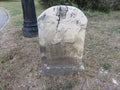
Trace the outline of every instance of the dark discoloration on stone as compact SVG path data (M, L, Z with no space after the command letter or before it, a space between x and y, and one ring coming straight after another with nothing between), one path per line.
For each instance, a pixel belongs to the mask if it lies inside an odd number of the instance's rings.
M40 46L40 51L41 53L45 53L46 51L46 47L44 46Z
M60 7L62 6L58 7L58 11L57 16L58 16L58 20L57 29L60 23L61 19L65 19L66 17L66 15L68 11L68 7L66 6L62 7L64 6Z

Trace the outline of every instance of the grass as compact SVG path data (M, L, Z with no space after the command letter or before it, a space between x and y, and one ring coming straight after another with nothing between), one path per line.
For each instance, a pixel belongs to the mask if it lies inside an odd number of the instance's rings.
M45 81L46 86L46 90L73 90L71 89L75 87L74 86L78 83L78 78L80 77L74 74L72 75L67 75L55 76L51 76L47 77L49 76L44 76L43 79L44 83Z
M1 2L0 3L1 8L3 5L4 7L5 8L9 11L11 15L15 16L16 15L21 14L21 3L17 2ZM7 3L7 5L5 4ZM14 8L13 6L14 4Z
M98 16L99 15L103 15L104 13L99 11L95 11L87 10L83 10L84 14L90 17Z
M22 24L22 10L20 2L0 2L0 6L2 7L2 6L8 11L10 18L11 24L17 27L21 27L22 26L21 22ZM7 4L6 5L6 3L7 3ZM13 7L13 5L14 5L14 6Z
M0 90L3 90L1 86L0 85Z
M106 63L101 64L102 68L105 70L110 70L112 66L111 65L111 64L106 62Z
M2 0L0 1L11 2L17 2L21 0Z
M71 81L69 81L65 82L65 84L63 86L57 85L55 89L54 90L73 90L71 89L75 86L74 85ZM53 90L51 87L49 87L45 90Z
M113 13L112 11L107 15L116 19L120 19L120 13L117 12L119 11L114 11Z
M0 57L1 62L0 60L0 62L3 63L8 62L6 61L12 60L14 56L13 57L12 53L8 52L7 54L2 54Z

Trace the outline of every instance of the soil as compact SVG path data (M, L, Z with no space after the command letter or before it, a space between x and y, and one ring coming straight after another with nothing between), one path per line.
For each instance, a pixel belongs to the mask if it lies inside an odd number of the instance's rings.
M40 52L39 48L38 37L30 38L26 38L22 36L21 31L22 24L20 25L13 24L13 19L15 19L11 17L9 22L6 27L0 31L0 90L120 90L120 13L119 11L115 11L110 14L104 14L92 17L88 17L88 27L86 33L85 47L84 51L83 62L85 66L85 70L82 71L78 73L76 73L69 75L61 75L53 76L55 75L45 76L40 76L38 72L40 68L40 62L41 64L40 56Z

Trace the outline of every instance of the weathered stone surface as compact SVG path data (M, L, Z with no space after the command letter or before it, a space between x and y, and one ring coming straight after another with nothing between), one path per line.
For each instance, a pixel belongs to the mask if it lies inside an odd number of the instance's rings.
M82 62L82 58L83 54L84 46L85 33L87 25L87 19L83 12L76 8L71 6L65 6L61 5L59 6L55 6L48 9L43 12L38 18L39 37L40 48L42 61L43 66L40 72L43 73L62 73L75 71L79 71L81 68L81 67L83 68Z

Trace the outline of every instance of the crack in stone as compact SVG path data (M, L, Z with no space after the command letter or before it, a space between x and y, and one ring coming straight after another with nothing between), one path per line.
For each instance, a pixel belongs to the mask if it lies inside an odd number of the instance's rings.
M57 14L58 18L57 28L57 30L60 22L60 10L61 6L59 9L58 16Z
M58 13L57 14L58 18L57 29L58 29L61 19L65 19L66 17L66 15L68 11L68 7L67 6L63 7L64 6L59 6Z

